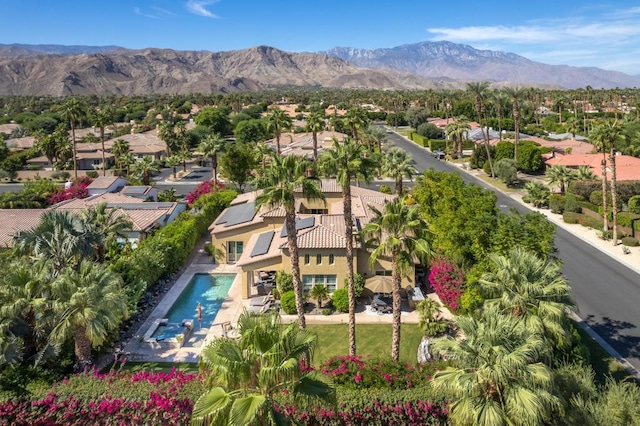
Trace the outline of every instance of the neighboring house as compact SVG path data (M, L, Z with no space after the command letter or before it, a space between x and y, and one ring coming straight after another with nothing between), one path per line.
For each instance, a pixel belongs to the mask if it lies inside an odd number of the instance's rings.
M39 156L31 159L26 160L27 167L31 169L31 168L35 168L37 167L43 170L53 170L53 165L46 156Z
M0 209L0 222L3 226L0 226L0 247L9 247L13 245L13 236L20 231L31 229L38 225L42 216L46 209Z
M284 133L280 136L281 152L282 155L295 155L299 157L305 157L312 158L313 154L313 133ZM322 131L317 133L318 156L325 149L332 147L334 137L341 143L348 135L339 132L331 131ZM277 145L276 138L264 142L274 150L276 150Z
M15 130L20 128L21 127L19 124L11 123L8 123L4 124L0 124L0 133L3 133L9 135Z
M284 223L285 213L283 208L269 209L265 207L257 210L255 206L256 192L240 194L224 212L210 226L212 245L225 253L225 263L238 265L242 272L242 297L250 297L253 285L257 282L260 272L281 270L290 273L291 267ZM346 276L345 230L344 226L342 192L335 180L321 180L322 187L327 202L303 200L299 193L296 204L298 241L300 260L301 277L305 292L317 284L324 284L330 292L343 287ZM394 196L352 186L353 215L355 227L352 231L354 242L354 270L367 278L377 275L390 275L392 267L390 260L381 258L372 269L368 263L371 249L365 247L359 237L359 230L372 219L369 205L382 209L386 201L392 200ZM403 288L409 285L416 286L412 270L403 280Z
M106 193L114 193L119 191L125 187L127 183L127 180L123 178L114 176L102 176L104 177L99 177L93 180L91 184L88 185L87 189L90 196Z
M557 154L545 161L547 167L558 165L562 165L575 170L581 166L587 166L597 177L602 178L602 165L603 155L601 154L581 154L561 155ZM616 155L616 177L617 181L629 181L640 180L640 158L624 155ZM611 169L608 153L606 159L606 169L608 177L611 178Z
M157 201L158 189L154 187L150 186L126 186L122 188L121 194L125 195L129 197L137 198L145 201L149 200L154 202Z
M12 151L18 152L33 148L36 141L34 137L28 136L27 137L15 138L6 140L5 142L8 148Z
M144 157L150 157L154 160L160 160L167 155L165 143L157 136L157 130L153 130L148 132L127 134L116 138L113 138L105 142L105 150L111 153L111 149L115 141L121 139L129 143L130 151L135 158L140 159Z

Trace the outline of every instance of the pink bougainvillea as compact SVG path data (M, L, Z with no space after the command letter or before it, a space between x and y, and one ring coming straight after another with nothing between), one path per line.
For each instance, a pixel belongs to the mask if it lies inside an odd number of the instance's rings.
M76 198L80 199L88 197L89 193L87 187L92 183L92 179L86 176L84 176L77 179L68 187L60 186L57 191L53 192L49 199L49 204L52 205L56 204L60 202Z
M445 257L438 257L432 262L430 272L428 279L432 288L444 304L454 311L460 306L460 298L462 294L462 287L464 283L464 274L461 268Z
M216 186L212 181L205 181L200 184L191 192L187 194L186 199L189 205L193 205L197 199L204 195L208 194L212 192L217 192L225 188L219 181Z

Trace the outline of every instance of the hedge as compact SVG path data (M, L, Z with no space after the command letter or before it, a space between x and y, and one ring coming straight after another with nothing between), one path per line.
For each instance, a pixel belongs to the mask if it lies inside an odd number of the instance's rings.
M569 212L565 211L563 214L563 220L565 223L574 224L578 223L585 227L589 227L595 229L602 229L603 225L602 221L599 220L590 216L574 212Z
M599 181L573 181L569 183L567 191L573 194L580 196L588 200L592 192L598 190L602 191L602 182L598 180ZM617 182L617 194L620 202L627 204L631 198L636 195L640 195L640 181L624 181L620 182Z
M630 236L626 236L621 239L621 243L625 246L628 246L635 247L639 245L640 245L640 242L635 238Z
M634 229L637 231L640 231L640 215L629 212L619 212L617 216L618 220L618 225Z

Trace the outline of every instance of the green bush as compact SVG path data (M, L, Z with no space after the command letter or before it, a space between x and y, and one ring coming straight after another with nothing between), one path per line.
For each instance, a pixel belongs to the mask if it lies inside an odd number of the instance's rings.
M517 167L524 172L533 172L541 170L544 166L544 163L542 159L542 153L539 146L535 143L530 141L521 141L518 146L518 162Z
M484 172L489 176L491 176L491 165L488 159L484 163L483 167L482 167Z
M503 141L497 144L495 150L495 162L503 159L514 159L515 148L513 142Z
M280 300L281 308L286 314L296 314L297 312L295 298L295 293L292 289L291 291L282 292Z
M518 181L516 168L514 159L503 158L495 162L495 171L496 175L501 181L507 185L511 185Z
M585 217L584 215L572 212L564 212L563 215L563 220L565 223L572 224L576 224L580 222L581 218Z
M293 291L294 287L293 286L293 275L286 272L282 270L276 272L276 286L281 294L286 292Z
M630 236L626 236L621 239L621 243L625 246L635 247L639 245L640 245L640 242L635 238Z
M564 196L557 194L551 194L548 201L550 212L558 214L562 214L565 210L566 199Z
M332 296L332 302L337 311L342 312L349 312L349 302L348 291L346 288L342 288L335 291Z
M389 185L385 184L382 184L379 189L381 193L388 194L392 194L392 189Z
M61 181L66 180L70 178L70 173L65 171L53 171L50 176L52 179Z
M640 214L640 195L634 195L629 199L628 204L628 208L631 213Z
M475 147L472 155L470 161L470 167L476 169L483 168L488 159L487 155L486 146L482 143L478 143ZM493 159L495 156L495 147L491 146L490 145L489 150Z
M472 284L467 287L463 292L460 299L460 306L458 312L462 315L466 315L473 314L482 304L485 300L481 293L479 286L476 284Z
M355 296L356 298L361 297L365 287L365 280L364 276L358 273L354 274L354 286ZM346 277L344 280L344 288L348 290L348 281Z
M432 139L428 141L428 145L429 149L433 152L439 150L445 151L447 144L446 140L434 139Z
M579 199L578 201L578 197L572 194L568 193L565 198L564 211L579 213L582 213L582 209Z
M619 225L631 228L640 228L640 215L629 212L619 212L617 218L618 216L618 223Z
M92 171L87 171L86 174L89 178L94 179L98 178L98 172L94 170Z

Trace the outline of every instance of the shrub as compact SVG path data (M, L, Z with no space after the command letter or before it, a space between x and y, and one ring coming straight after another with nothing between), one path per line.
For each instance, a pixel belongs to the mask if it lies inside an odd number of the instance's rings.
M281 308L286 314L296 314L297 312L295 298L295 293L292 289L291 291L287 291L282 293L280 298Z
M618 215L618 225L633 228L640 228L640 215L634 214L630 212L619 212Z
M513 142L503 141L497 144L495 150L495 162L503 159L513 159L514 157L515 148Z
M635 195L630 198L628 202L628 207L629 211L636 214L640 214L640 195Z
M579 223L580 219L581 218L585 216L583 215L572 212L565 212L563 215L563 221L566 223L571 224L575 224Z
M332 295L332 302L337 311L342 312L349 312L349 302L348 291L346 288L342 288L335 291Z
M482 168L483 168L484 173L488 175L489 176L491 176L491 164L488 159L484 163ZM494 164L495 166L495 163Z
M289 274L282 270L276 272L276 286L281 294L286 292L293 291L293 275Z
M417 133L420 135L425 137L429 139L438 139L442 138L443 132L442 130L432 123L421 123L417 128Z
M640 242L635 238L630 236L626 236L621 239L621 243L625 246L635 247L639 245L640 245Z
M327 307L326 307L322 309L322 314L326 316L333 314L332 313L332 309Z
M472 314L481 306L484 301L484 298L481 293L478 285L474 284L467 287L463 292L460 298L460 302L459 313L463 315L467 315Z
M496 175L501 181L507 185L510 185L518 181L517 174L517 170L515 165L515 161L512 159L503 158L495 162L495 171Z
M189 205L193 205L198 199L204 195L214 192L218 192L224 189L224 187L219 181L216 186L212 181L208 180L201 183L191 192L187 194L186 199Z
M75 180L69 188L59 187L57 191L53 192L49 199L49 204L52 205L64 201L76 198L77 199L82 199L88 197L89 193L87 187L93 181L88 177L82 177Z
M355 297L357 298L361 297L365 287L365 280L364 276L358 273L354 274L354 287ZM348 280L346 277L344 280L344 288L348 289Z
M98 172L94 170L92 171L87 171L86 174L89 178L94 179L98 178Z
M62 181L66 180L70 178L70 173L65 171L55 171L51 173L50 177L55 180L59 180Z
M544 167L544 163L542 159L542 152L540 148L536 143L528 141L521 141L518 146L518 162L517 167L524 172L535 172L540 170Z
M387 194L391 194L392 192L392 188L388 185L386 184L382 184L379 189L381 193Z
M444 304L454 311L458 309L460 303L460 299L464 282L464 274L461 268L456 265L451 261L443 257L438 257L432 262L430 272L428 278L432 288L440 298Z
M564 211L579 213L582 213L582 208L577 196L573 195L574 194L567 193L566 197L565 198Z
M565 211L565 206L566 200L564 196L557 194L551 194L548 200L549 208L552 213L561 214Z

